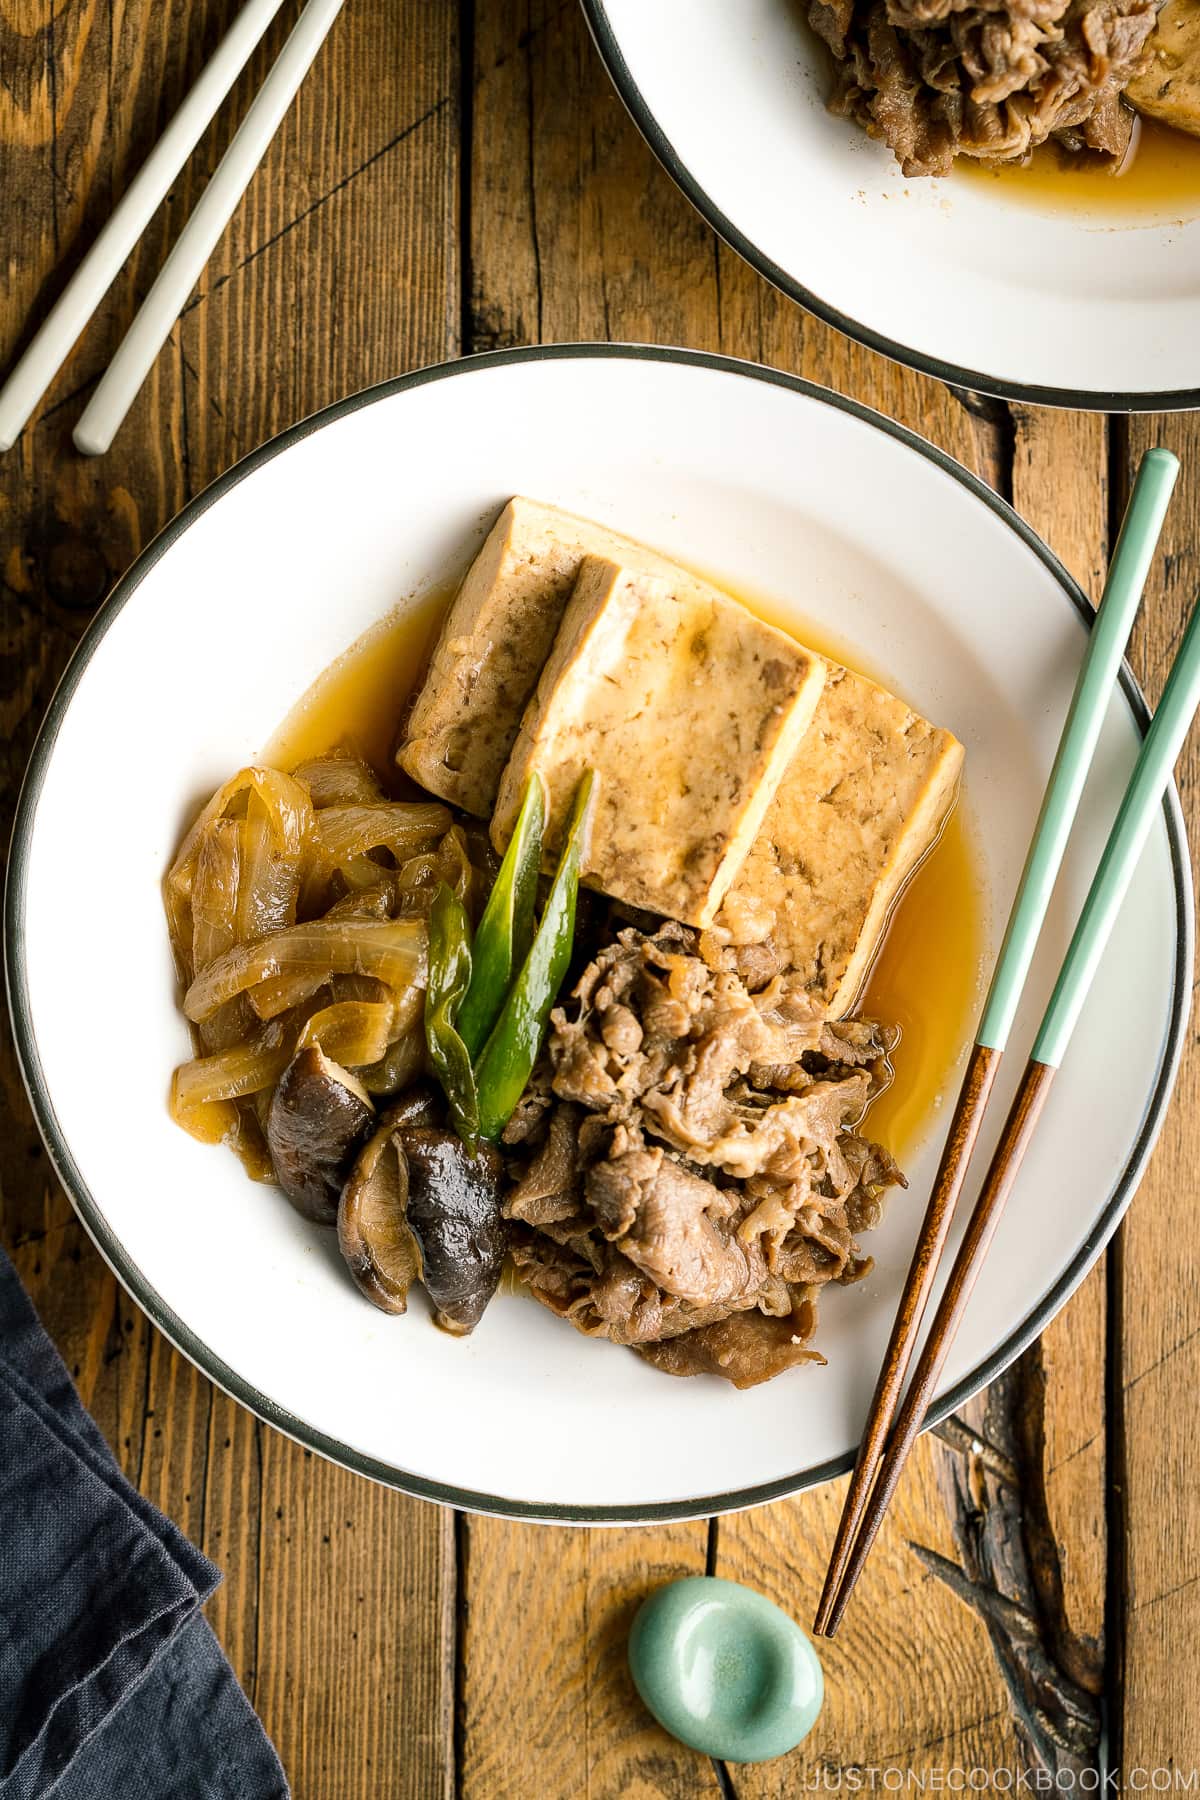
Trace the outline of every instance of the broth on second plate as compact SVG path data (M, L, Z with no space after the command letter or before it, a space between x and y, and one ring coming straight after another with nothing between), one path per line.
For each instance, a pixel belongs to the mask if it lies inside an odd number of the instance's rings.
M951 815L939 839L913 877L894 916L856 1011L900 1026L903 1036L892 1057L896 1080L871 1106L868 1131L903 1162L931 1128L942 1101L952 1099L956 1072L971 1036L980 988L983 905L971 832L960 804ZM316 680L263 749L264 760L285 770L344 743L354 748L397 788L409 787L396 773L392 753L405 707L428 660L450 592L440 589L387 617L361 637ZM813 650L862 668L856 652L806 623L799 635ZM782 625L781 613L759 596L716 582L758 614Z
M964 157L957 161L952 178L988 184L995 194L1043 209L1100 214L1108 218L1185 219L1200 213L1200 139L1149 119L1137 119L1130 151L1119 174L1073 162L1051 142L1040 147L1025 166L990 168Z

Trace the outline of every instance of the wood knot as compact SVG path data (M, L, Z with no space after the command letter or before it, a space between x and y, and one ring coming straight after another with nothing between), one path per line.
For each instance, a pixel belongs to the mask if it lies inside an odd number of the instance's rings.
M45 562L45 581L47 594L54 603L70 610L92 611L99 605L109 586L110 576L105 558L97 545L72 534L60 539L49 547Z

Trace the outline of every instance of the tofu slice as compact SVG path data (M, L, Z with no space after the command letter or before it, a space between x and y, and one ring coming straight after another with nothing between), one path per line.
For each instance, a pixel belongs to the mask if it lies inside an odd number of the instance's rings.
M1145 46L1146 62L1143 71L1127 84L1123 95L1137 110L1168 125L1194 135L1200 135L1200 0L1167 0L1158 15L1156 26Z
M502 850L510 837L528 776L536 767L551 795L546 850L554 855L577 782L589 766L597 770L598 790L584 881L616 899L693 925L708 926L754 840L777 786L813 716L825 680L825 662L729 598L685 592L686 584L630 569L609 558L585 557L565 615L503 773L492 825L493 842Z
M758 836L716 919L739 944L770 938L800 972L811 995L828 1017L844 1017L855 1005L902 888L935 840L954 801L965 752L954 735L929 723L896 697L854 672L832 664L814 719L775 795Z
M686 598L719 597L714 589L655 552L596 523L519 496L507 503L467 574L441 631L427 679L413 707L399 761L407 773L430 792L478 817L489 818L522 717L547 660L585 555L604 555L629 570L664 577Z

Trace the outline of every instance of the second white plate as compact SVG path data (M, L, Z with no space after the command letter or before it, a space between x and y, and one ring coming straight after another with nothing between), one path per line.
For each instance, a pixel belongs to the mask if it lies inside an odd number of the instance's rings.
M688 0L687 7L643 0L582 0L591 28L619 92L656 153L711 225L768 279L828 322L874 348L955 385L1026 401L1113 410L1158 410L1200 406L1200 190L1180 218L1167 213L1127 218L1070 204L1070 190L1049 210L1015 199L1002 180L904 178L887 149L824 107L829 75L824 52L806 24L804 0Z

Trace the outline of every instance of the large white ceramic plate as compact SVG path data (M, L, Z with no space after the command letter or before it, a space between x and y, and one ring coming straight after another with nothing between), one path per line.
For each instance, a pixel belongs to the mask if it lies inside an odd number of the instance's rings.
M904 179L887 149L824 108L830 73L797 0L583 0L593 34L620 93L657 155L713 227L765 276L798 301L856 339L947 381L1015 399L1111 410L1153 410L1200 405L1200 195L1187 219L1149 215L1127 219L1062 202L1043 210L1008 196L1003 181Z
M332 1236L302 1222L276 1190L249 1185L231 1155L192 1142L166 1116L168 1071L188 1053L160 909L159 878L196 803L261 747L296 697L366 626L464 563L507 496L521 491L601 519L835 628L920 708L960 732L968 751L966 795L996 930L1003 923L1086 635L1084 601L1062 569L1002 502L926 443L848 401L762 368L664 349L564 347L489 356L420 373L345 402L258 451L191 504L118 585L73 660L39 740L19 812L8 899L7 970L22 1062L44 1136L87 1228L130 1292L192 1360L260 1415L341 1462L418 1493L496 1512L588 1520L680 1517L746 1505L821 1480L846 1466L866 1407L936 1157L936 1134L909 1163L912 1185L869 1241L878 1267L864 1283L826 1294L819 1343L830 1359L743 1395L714 1379L671 1380L622 1350L585 1339L524 1297L500 1296L467 1342L433 1330L421 1304L394 1320L366 1305L345 1274ZM1130 1197L1160 1122L1184 1026L1192 955L1185 844L1174 796L1154 833L1081 1027L949 1361L939 1414L989 1378L1035 1334L1090 1265ZM1020 1062L1140 735L1141 705L1129 681L1107 720L1092 788L1013 1049Z

